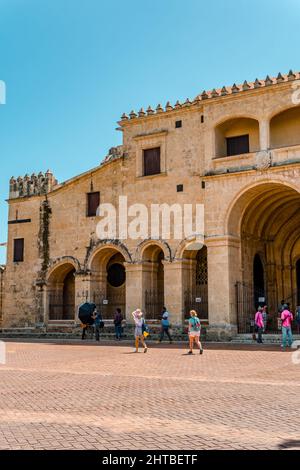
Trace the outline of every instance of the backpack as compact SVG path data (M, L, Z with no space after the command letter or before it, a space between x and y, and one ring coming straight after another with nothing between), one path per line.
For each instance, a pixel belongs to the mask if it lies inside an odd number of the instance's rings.
M201 331L201 324L199 319L194 317L193 320L194 322L193 327L193 331L197 331L195 332Z

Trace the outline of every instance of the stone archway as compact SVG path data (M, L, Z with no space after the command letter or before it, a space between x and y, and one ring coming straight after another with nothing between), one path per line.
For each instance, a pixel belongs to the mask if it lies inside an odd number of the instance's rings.
M300 195L297 190L285 184L274 182L267 182L255 186L244 192L235 202L231 210L228 220L228 233L240 239L240 266L238 270L232 263L231 268L237 275L237 310L239 333L250 332L255 310L260 302L267 302L269 309L269 331L278 332L278 307L280 299L284 299L295 309L295 294L297 287L296 267L292 260L300 257ZM292 237L293 243L288 242ZM260 295L255 291L260 290Z
M294 106L284 110L273 116L270 120L270 147L273 149L287 147L292 147L300 145L300 139L299 135L300 127L300 106Z
M215 126L214 132L215 144L215 158L229 157L231 156L251 153L259 151L260 147L259 128L259 122L254 118L240 116L242 117L237 117L229 118Z
M74 320L75 316L75 273L76 271L74 265L68 262L60 264L53 269L52 270L48 277L47 284L47 297L48 321L67 321Z
M141 251L142 265L142 283L144 291L144 297L145 313L148 319L160 319L162 310L164 305L164 268L165 254L161 245L154 242L150 243L147 243Z
M90 270L91 274L90 279L90 299L96 304L104 319L112 319L117 308L121 309L123 316L126 308L126 272L125 263L126 261L123 252L114 246L103 246L96 250L90 260Z
M188 319L190 310L196 310L199 316L203 320L208 320L208 273L207 252L207 248L205 245L200 249L193 250L187 249L183 251L182 260L182 277L184 292L184 317Z

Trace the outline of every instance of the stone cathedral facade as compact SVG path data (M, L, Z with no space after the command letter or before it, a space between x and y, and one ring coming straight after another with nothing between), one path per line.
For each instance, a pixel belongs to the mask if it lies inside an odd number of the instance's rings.
M119 128L123 135L123 145L112 149L100 165L63 183L59 183L51 172L16 178L10 180L7 261L5 269L1 268L1 328L64 329L77 325L77 307L86 299L95 301L107 320L111 319L116 308L121 308L130 324L132 311L139 306L144 310L147 318L158 321L162 307L166 306L172 315L172 324L182 327L191 308L195 308L206 325L211 338L230 338L239 333L251 332L251 320L258 304L268 304L270 329L277 330L277 306L283 298L295 308L300 302L300 92L300 74L291 71L287 74L205 92L193 99L130 113L121 117ZM138 203L148 207L152 204L204 204L204 245L198 249L192 237L177 239L160 237L140 239L99 238L96 231L99 203L118 205L119 195L128 196L128 205Z

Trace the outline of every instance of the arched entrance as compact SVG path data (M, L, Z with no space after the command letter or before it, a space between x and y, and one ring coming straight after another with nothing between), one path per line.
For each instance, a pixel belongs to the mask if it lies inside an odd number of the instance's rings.
M145 314L148 319L160 319L162 310L164 305L164 267L163 262L165 257L162 248L158 245L154 244L150 244L142 251L143 273L144 298L145 300Z
M189 314L190 310L196 310L200 318L204 320L208 320L208 277L207 254L207 247L203 245L203 248L199 250L185 250L183 254L183 272L184 294L184 314L185 318L189 318Z
M228 221L228 232L232 235L240 238L240 264L239 269L235 268L238 281L236 287L236 300L238 327L240 333L251 332L253 327L253 321L255 310L259 304L267 303L269 314L268 331L278 332L278 306L282 298L291 304L291 308L295 308L297 298L296 293L298 284L295 266L293 260L299 258L300 254L300 195L297 190L285 184L268 182L258 185L244 192L236 202L230 214Z
M59 266L53 271L48 280L48 318L50 321L59 320L74 320L75 316L75 269L73 265L69 263L66 263Z
M96 304L104 319L112 319L117 308L121 309L123 315L125 315L126 299L126 280L125 259L123 255L117 248L109 247L104 247L97 251L91 262L91 300Z

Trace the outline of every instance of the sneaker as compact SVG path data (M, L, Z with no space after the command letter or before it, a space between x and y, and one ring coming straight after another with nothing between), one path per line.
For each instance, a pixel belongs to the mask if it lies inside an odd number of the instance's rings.
M202 349L200 349L200 354L201 356L204 352L204 350Z
M149 348L145 348L144 351L144 353L147 353L148 349Z
M189 351L188 354L189 355L193 355L193 351Z

